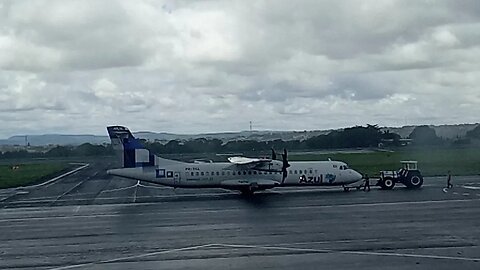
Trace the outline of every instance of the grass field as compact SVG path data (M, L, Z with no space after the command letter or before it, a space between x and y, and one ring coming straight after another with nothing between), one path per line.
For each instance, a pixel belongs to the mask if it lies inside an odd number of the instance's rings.
M417 160L419 168L423 175L428 176L446 175L449 170L455 175L476 175L480 174L480 148L409 148L392 152L348 153L324 154L296 154L292 152L289 157L290 161L311 160L326 160L329 158L346 162L351 167L363 173L367 173L371 176L378 176L380 170L395 170L399 169L401 160Z
M0 188L4 188L21 186L26 185L45 179L58 173L66 169L72 165L65 163L40 163L35 164L14 164L18 165L18 169L13 170L12 168L13 164L9 165L0 165Z

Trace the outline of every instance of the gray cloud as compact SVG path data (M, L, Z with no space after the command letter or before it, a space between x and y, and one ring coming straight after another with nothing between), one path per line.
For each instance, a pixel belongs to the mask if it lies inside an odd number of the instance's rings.
M477 122L480 114L480 45L480 4L476 1L307 1L113 1L3 1L0 5L0 103L1 138L15 134L65 132L102 134L107 124L125 124L136 130L150 130L189 133L248 129L248 121L254 121L256 127L263 129L312 129L333 128L370 123L389 125Z

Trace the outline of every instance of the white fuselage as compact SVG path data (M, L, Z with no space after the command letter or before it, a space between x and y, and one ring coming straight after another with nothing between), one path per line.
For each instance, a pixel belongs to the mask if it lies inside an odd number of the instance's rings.
M283 173L279 171L265 171L254 169L245 169L245 167L232 165L232 163L181 163L162 166L113 169L108 171L109 174L140 180L173 187L195 188L214 187L224 188L227 182L236 180L255 184L256 182L260 183L264 180L277 182L276 186L298 186L349 185L362 179L362 175L354 170L349 168L345 163L337 161L309 161L307 162L291 162L287 170L287 176L283 180Z

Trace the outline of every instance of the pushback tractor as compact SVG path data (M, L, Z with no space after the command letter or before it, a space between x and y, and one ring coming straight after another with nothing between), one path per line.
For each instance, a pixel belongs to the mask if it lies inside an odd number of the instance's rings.
M402 168L397 171L380 171L380 177L377 183L382 189L389 190L393 189L396 183L400 183L411 189L420 188L423 184L423 177L418 169L418 161L401 161Z

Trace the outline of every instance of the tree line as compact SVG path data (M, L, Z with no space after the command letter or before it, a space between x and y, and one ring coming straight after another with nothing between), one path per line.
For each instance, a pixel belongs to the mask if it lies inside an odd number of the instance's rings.
M321 135L309 138L305 140L294 140L284 141L280 139L267 141L243 140L238 140L223 142L218 139L210 139L202 138L185 141L176 140L172 140L164 144L159 142L151 142L142 140L146 148L157 154L196 153L234 153L256 151L267 151L272 148L277 149L301 150L320 149L359 148L377 147L382 145L397 147L402 145L401 138L398 134L387 131L382 131L377 125L369 125L365 126L357 126L331 132L325 135ZM94 145L86 143L75 147L73 146L57 146L44 153L31 153L24 150L20 151L0 153L0 158L57 157L86 156L102 156L113 155L114 151L110 145ZM434 129L428 126L418 126L411 133L409 137L412 141L412 145L444 145L450 143L437 136ZM453 142L453 144L463 144L465 139L476 138L480 138L480 126L477 126L475 129L467 133L467 137Z

